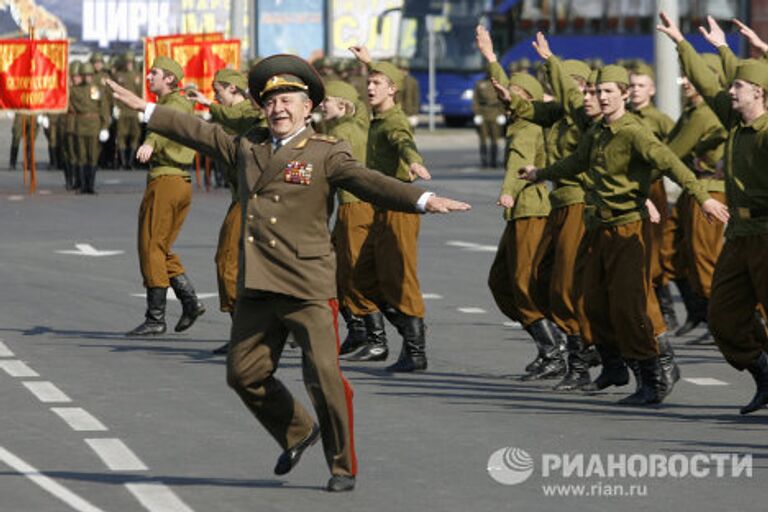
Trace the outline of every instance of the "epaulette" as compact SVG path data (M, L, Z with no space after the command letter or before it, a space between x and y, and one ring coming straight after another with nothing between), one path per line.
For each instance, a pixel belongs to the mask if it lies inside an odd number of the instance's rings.
M324 134L316 134L318 133L311 135L310 139L329 143L333 144L337 142L339 140L335 137L330 135Z

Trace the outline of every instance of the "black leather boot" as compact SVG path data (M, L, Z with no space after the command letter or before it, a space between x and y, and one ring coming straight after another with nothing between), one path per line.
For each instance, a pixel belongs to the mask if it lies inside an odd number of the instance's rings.
M657 338L659 346L659 359L662 371L662 380L663 386L662 390L664 398L672 392L673 387L680 378L680 370L675 360L675 355L667 334L666 333L661 335Z
M763 350L758 358L753 364L746 368L750 373L754 379L756 384L756 390L755 394L749 403L740 409L740 414L748 414L764 407L768 402L768 357Z
M77 165L73 165L73 178L74 182L73 185L73 189L78 192L82 189L82 170L81 166Z
M65 188L67 190L72 190L74 186L73 171L71 164L68 162L64 162L64 166Z
M494 142L490 144L490 164L491 168L496 168L498 163L498 146L496 142L494 140Z
M625 363L618 352L614 348L603 345L596 345L596 348L600 355L602 363L602 369L596 380L582 388L584 391L597 391L602 390L611 386L625 386L629 381L629 374Z
M388 371L393 372L405 372L422 371L427 369L427 360L425 352L425 329L424 322L422 318L403 315L401 323L403 329L398 329L403 338L403 346L397 361L385 369Z
M706 298L694 293L687 279L678 279L675 283L682 297L686 310L686 319L683 325L679 327L675 333L676 336L684 336L694 329L702 322L706 322L708 302Z
M480 147L480 151L481 165L483 168L487 168L489 164L488 155L488 150L487 145L481 143Z
M674 303L669 285L662 285L654 287L654 291L657 297L663 317L669 331L675 331L679 326L674 307Z
M11 170L15 170L16 168L19 149L19 145L11 145L10 153L9 158L9 166Z
M204 306L198 299L194 289L188 277L184 273L170 279L171 286L182 305L182 315L179 320L174 329L175 332L182 332L190 328L198 317L202 315L206 310Z
M140 325L126 334L129 336L150 336L162 334L166 332L165 314L167 288L154 287L146 289L146 297L147 307L145 315L145 321Z
M523 376L521 380L525 381L546 379L560 377L566 372L566 363L563 351L558 338L555 333L556 327L553 327L547 319L542 319L537 321L525 328L527 332L531 335L540 351L543 352L542 363L536 370Z
M639 369L639 388L632 394L618 401L618 403L624 405L648 405L661 403L664 398L661 366L658 357L653 357L648 359L636 362Z
M585 344L584 352L583 356L589 368L601 366L602 362L600 354L595 345L591 345L587 346Z
M590 384L589 366L586 357L586 353L583 341L580 335L569 335L567 338L567 370L565 375L561 381L553 387L556 390L570 390L579 389L586 385Z
M383 314L380 312L374 312L362 318L366 335L366 339L364 345L356 352L347 357L346 360L353 361L383 361L387 359L389 353L388 348Z
M49 169L55 169L58 167L57 156L57 151L55 146L48 145L49 165Z
M362 318L355 315L347 308L341 308L340 312L345 321L347 329L347 335L340 348L339 355L350 354L365 344L367 339L365 323Z

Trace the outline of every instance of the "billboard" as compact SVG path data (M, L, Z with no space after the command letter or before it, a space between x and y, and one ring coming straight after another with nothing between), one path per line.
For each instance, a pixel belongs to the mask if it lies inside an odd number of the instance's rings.
M257 7L258 23L258 54L264 56L280 53L291 53L310 59L322 54L324 47L324 0L260 0Z
M384 58L396 55L398 34L401 17L400 11L386 12L403 6L403 0L371 0L364 2L358 2L342 0L330 0L332 12L330 56L348 58L352 56L348 49L350 46L365 45L374 58Z

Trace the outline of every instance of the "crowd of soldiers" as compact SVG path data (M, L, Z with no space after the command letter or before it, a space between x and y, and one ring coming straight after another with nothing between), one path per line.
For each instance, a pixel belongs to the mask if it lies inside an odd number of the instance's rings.
M681 92L685 100L684 112L676 122L654 107L654 69L640 61L594 67L583 61L558 59L540 32L533 45L542 60L536 76L515 68L508 76L498 62L488 33L481 25L477 30L477 46L488 63L488 78L474 88L482 164L494 166L497 133L504 126L507 146L506 171L498 201L507 222L487 283L500 310L527 330L537 349L537 357L526 366L523 380L560 378L554 389L593 391L627 384L632 373L638 387L619 403L646 406L664 401L681 375L669 337L686 334L704 321L729 364L737 369L750 371L758 390L741 412L750 413L768 404L768 333L765 314L768 303L768 239L768 182L759 168L767 152L766 101L768 86L768 45L743 23L735 23L763 58L740 60L729 50L722 30L711 17L702 32L718 52L698 54L664 15L659 29L677 43L682 67ZM678 287L688 314L684 325L677 324L669 282ZM669 205L662 175L673 180L684 189L674 205ZM602 364L600 375L592 381L588 369Z

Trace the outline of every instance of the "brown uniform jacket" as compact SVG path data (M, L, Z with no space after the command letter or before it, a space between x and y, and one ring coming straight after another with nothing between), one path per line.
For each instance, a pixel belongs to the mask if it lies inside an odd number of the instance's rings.
M265 129L255 129L242 136L230 136L219 126L204 122L192 116L157 105L147 128L182 144L208 154L238 168L240 201L243 206L243 232L238 291L253 290L279 293L307 300L325 300L336 296L336 261L328 226L334 203L333 196L337 187L342 187L364 200L394 210L416 212L416 203L424 190L367 169L352 157L349 145L332 137L317 134L309 127L273 154L270 133Z

